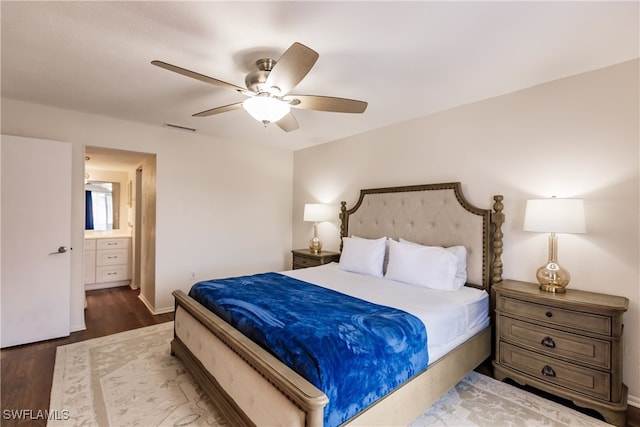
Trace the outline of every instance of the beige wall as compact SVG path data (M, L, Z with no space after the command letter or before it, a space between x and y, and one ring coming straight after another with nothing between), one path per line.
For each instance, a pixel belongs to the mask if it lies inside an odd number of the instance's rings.
M547 260L547 236L522 231L524 206L526 199L540 197L580 197L585 199L588 233L583 235L561 235L559 239L559 260L572 274L571 288L615 294L629 297L630 307L625 316L624 378L635 406L640 406L639 225L639 68L637 60L608 68L559 80L514 93L464 106L342 140L296 152L294 157L293 236L294 247L305 247L312 234L311 224L302 222L303 204L313 202L338 203L344 199L352 207L359 195L359 189L412 184L460 181L469 200L480 207L490 207L492 194L505 195L505 248L503 257L505 277L535 282L535 270ZM319 232L326 249L338 249L338 220L321 224Z
M185 133L160 126L152 126L88 114L36 105L3 98L1 133L5 134L73 142L72 176L73 180L72 221L74 225L72 244L74 248L82 248L84 221L84 200L83 179L84 145L150 153L156 153L156 215L155 284L153 295L145 296L156 311L173 310L172 291L176 289L188 290L194 280L273 270L281 270L288 266L291 241L291 191L293 153L264 148L250 144L231 144L198 134ZM73 250L72 257L71 325L74 330L84 328L84 293L82 271L82 250ZM193 271L196 279L190 279Z
M140 297L147 307L153 312L158 306L156 300L156 263L157 229L156 225L157 211L157 167L156 156L149 156L142 160L140 167L142 170L140 186L141 194L136 194L135 209L140 209L140 218L135 227L139 227L140 240L135 240L135 245L140 245L139 260L134 257L135 263L139 265L140 283L135 284L140 287ZM137 232L134 228L134 238Z

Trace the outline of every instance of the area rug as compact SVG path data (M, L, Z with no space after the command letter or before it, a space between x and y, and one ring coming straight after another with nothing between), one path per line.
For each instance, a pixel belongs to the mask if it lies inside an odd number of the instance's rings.
M59 347L57 350L49 412L56 414L47 426L227 426L225 420L218 415L211 402L177 358L171 356L169 347L173 332L173 322L161 324ZM472 426L607 426L603 422L566 407L475 372L471 373L412 423L410 427L443 426L461 427Z

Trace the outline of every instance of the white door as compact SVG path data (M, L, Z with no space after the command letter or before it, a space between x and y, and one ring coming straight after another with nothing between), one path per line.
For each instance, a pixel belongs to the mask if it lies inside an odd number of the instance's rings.
M0 227L1 245L0 251L1 347L11 346L69 335L70 330L71 208L71 143L60 142L2 135L0 142L1 223Z

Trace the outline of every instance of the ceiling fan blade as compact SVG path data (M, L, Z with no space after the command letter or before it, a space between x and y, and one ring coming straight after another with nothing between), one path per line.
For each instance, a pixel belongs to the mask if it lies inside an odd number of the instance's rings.
M284 52L284 53L277 61L266 80L266 88L276 87L280 89L278 95L283 95L287 93L299 83L308 73L314 65L318 58L319 54L306 46L296 42Z
M366 110L368 103L363 101L341 98L324 96L308 95L288 95L287 98L294 98L293 102L290 103L291 106L297 108L330 112L351 113L362 113ZM300 101L297 104L295 101L296 100Z
M167 70L175 72L179 74L199 80L206 83L232 90L238 92L243 93L247 91L246 89L196 72L157 60L153 60L151 64Z
M278 121L276 123L281 129L287 132L290 132L295 130L299 128L299 125L295 117L290 113L288 113L288 114Z
M226 112L236 110L242 108L242 103L236 103L232 104L203 111L199 113L193 114L193 117L205 117Z

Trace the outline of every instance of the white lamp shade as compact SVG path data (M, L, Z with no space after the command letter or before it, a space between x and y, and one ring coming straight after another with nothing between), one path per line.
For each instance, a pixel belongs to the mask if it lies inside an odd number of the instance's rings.
M524 225L524 231L563 233L586 233L586 228L584 208L584 204L582 199L572 199L550 198L548 199L537 199L527 200L525 212Z
M277 99L266 96L256 96L246 99L242 104L244 109L253 117L257 120L264 123L270 123L279 121L290 112L290 106L287 104Z
M333 219L334 213L331 205L321 204L305 204L304 209L304 216L303 220L309 222L316 222L327 221Z

